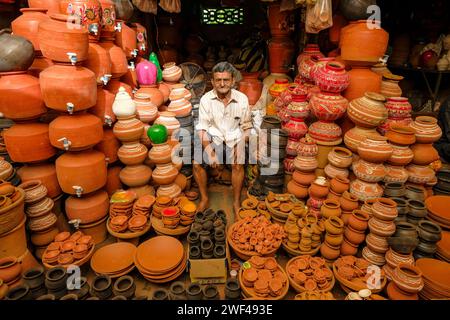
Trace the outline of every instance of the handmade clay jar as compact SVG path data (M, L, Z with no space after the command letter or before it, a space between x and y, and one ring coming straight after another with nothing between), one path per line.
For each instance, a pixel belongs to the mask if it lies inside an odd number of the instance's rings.
M167 111L163 111L165 112L160 112L159 117L155 120L154 124L160 124L164 125L167 129L168 130L168 134L171 135L175 132L180 128L180 123L175 117L175 113Z
M0 259L0 279L1 279L6 283L10 283L13 281L18 280L16 279L20 276L22 269L22 268L21 264L16 257L12 256L8 256Z
M238 85L238 90L243 93L248 97L250 105L254 105L259 100L263 88L263 84L258 78L259 72L246 73L242 72L242 79Z
M306 137L301 138L299 142L298 143L296 151L297 151L297 155L304 156L308 156L313 157L311 156L316 156L318 152L318 147L315 141L309 137L309 135L304 136Z
M340 250L340 254L343 256L349 255L353 256L357 254L359 245L356 245L352 243L344 237L344 239L341 245Z
M130 187L137 187L142 186L146 184L150 181L152 175L152 171L149 166L143 165L135 165L131 166L127 166L121 170L119 176L122 183Z
M136 69L137 79L139 84L148 85L153 85L156 83L157 79L157 69L156 65L149 61L144 59L143 59L136 65Z
M118 150L117 154L121 162L126 165L133 165L142 164L146 158L148 150L144 145L138 142L126 142Z
M383 78L382 80L380 93L386 97L386 98L393 97L401 97L402 95L402 91L398 83L402 80L403 80L404 77L396 75L389 73L385 73L387 74L383 74Z
M295 46L293 41L288 37L281 36L279 37L273 37L269 40L268 44L269 58L269 69L271 73L285 73L289 72L295 50Z
M413 164L411 164L406 167L406 169L408 172L408 181L418 184L423 184L432 182L435 178L436 177L435 173L430 167L426 166L421 166Z
M136 113L139 119L140 120L145 123L149 123L154 121L158 116L158 108L151 102L151 98L148 94L142 93L136 93L134 96L134 100L136 107Z
M380 197L383 193L383 189L379 184L375 183L366 182L359 179L357 179L350 182L350 192L356 196L360 201L364 201L368 199L372 199Z
M395 284L399 289L411 294L419 292L424 286L424 282L422 278L422 271L418 267L414 266L404 263L400 263L394 271L392 277Z
M329 163L336 167L341 168L349 168L353 160L353 155L351 151L345 148L339 147L334 147L330 153L328 153L328 159Z
M388 138L389 142L399 145L406 146L413 144L416 142L415 129L410 128L410 127L399 125L392 125L385 135Z
M354 210L358 209L359 204L358 203L358 198L354 195L351 193L347 191L345 191L340 199L340 205L342 210L351 212Z
M100 220L107 215L109 207L109 198L107 192L100 190L93 193L79 198L72 196L66 199L65 204L65 211L69 220L80 219L80 223L87 224L95 222Z
M347 110L348 116L357 126L369 128L377 127L387 119L388 113L384 105L385 100L384 96L374 92L366 92L364 96L360 98L351 101Z
M439 154L432 144L424 144L418 143L411 146L411 149L414 155L412 162L413 164L422 165L427 165L437 160L439 160Z
M386 184L389 183L405 183L408 179L409 174L405 168L406 167L400 166L393 166L385 164L384 166L386 171L386 175L383 180Z
M334 260L338 258L341 252L340 251L340 246L333 246L329 244L326 242L325 242L321 245L320 250L320 252L323 258L327 259L328 260Z
M59 111L63 111L71 113L84 110L94 106L97 99L97 85L95 75L92 71L86 68L78 66L62 65L53 65L46 69L40 73L40 83L43 99L47 107Z
M284 78L279 78L281 79L275 79L275 81L269 88L269 94L274 98L278 97L281 93L287 89L289 85L289 80Z
M46 187L42 184L40 180L30 180L20 184L18 187L23 189L25 192L25 203L30 204L32 204L40 201L47 196L47 191Z
M331 190L338 194L341 194L349 190L350 180L345 177L340 175L336 175L336 176L332 178L330 182L330 186Z
M304 51L298 56L296 61L298 67L302 62L302 61L306 59L310 59L314 56L316 56L319 58L317 59L324 58L324 56L320 51L320 49L318 45L316 44L306 44Z
M175 62L169 62L164 64L163 65L162 76L164 81L173 82L178 82L182 76L182 72L181 68L177 66Z
M387 143L387 138L376 135L370 135L364 140L359 143L357 150L358 154L360 158L366 161L376 163L381 163L386 161L392 156L393 150L392 146Z
M320 143L329 143L334 145L339 144L342 140L341 135L342 137L342 130L339 125L328 121L321 120L310 124L308 133L311 137Z
M74 1L66 0L59 1L60 13L65 14L72 16L75 16L82 25L89 33L89 42L98 42L100 38L101 26L102 10L100 2L97 0L76 0Z
M329 183L326 179L325 177L319 176L311 185L308 190L309 191L309 195L315 198L325 198L329 192Z
M388 114L389 118L399 119L400 118L410 118L411 116L412 107L408 100L408 98L397 96L393 97L389 97L386 102L385 105L386 109L388 110Z
M411 128L415 130L416 141L419 143L433 143L440 139L442 135L442 130L439 126L436 118L428 116L418 116L410 125Z
M172 96L171 101L167 109L169 112L173 112L177 117L182 117L190 115L192 110L192 105L189 101L185 99L184 95L181 95L177 96Z
M66 153L57 158L55 163L56 167L57 178L62 190L66 193L79 196L98 190L106 185L107 171L107 163L105 160L105 155L100 152L92 150L85 151Z
M283 126L283 129L287 131L290 139L298 140L304 136L308 131L308 127L305 123L303 118L301 118L291 117L289 121Z
M388 198L378 198L372 206L372 215L378 219L387 221L391 221L395 219L398 215L396 202Z
M344 237L344 235L342 234L334 234L326 233L325 236L324 243L325 241L328 245L335 246L339 246L342 244Z
M354 173L358 179L368 182L377 182L382 181L385 175L386 171L383 164L378 163L372 163L361 159L354 163L353 162L352 168Z
M183 96L185 98L183 99L189 100L193 97L192 96L191 92L187 89L185 88L185 84L179 83L180 84L175 84L171 86L169 97L170 100L175 100L175 98L179 96Z
M116 25L120 26L115 35L115 42L124 52L128 60L129 59L136 58L138 53L137 46L136 32L123 21L118 19Z
M370 217L366 212L359 210L354 210L352 214L349 218L348 223L349 226L358 231L364 231L367 229L368 225L368 221Z
M366 92L379 92L381 87L382 76L374 72L368 67L362 67L352 66L352 69L348 72L350 79L350 84L348 88L344 91L342 95L349 101L362 97Z
M115 115L118 119L125 119L135 115L136 111L136 105L129 94L126 91L124 87L120 87L118 92L115 97L112 107L112 109Z
M395 144L391 144L393 148L393 152L391 156L387 161L390 164L397 166L403 166L407 165L412 161L414 157L414 153L413 152L407 145L405 146Z
M296 170L297 171L294 171L292 175L292 179L299 184L304 186L308 186L315 180L316 176L314 172L304 172Z
M388 237L392 236L395 232L396 226L394 222L392 221L380 220L375 218L371 218L368 223L368 225L370 232L382 237Z
M339 93L345 90L349 85L350 80L348 75L345 69L345 65L336 61L332 61L327 63L322 67L318 67L315 73L315 78L314 76L315 83L319 86L320 90L326 92Z
M97 150L101 152L105 155L105 159L110 163L115 163L118 159L117 152L121 145L120 141L116 138L114 134L112 129L105 129L103 132L103 137L101 141L94 147Z
M102 39L102 40L99 44L102 48L106 50L106 51L109 56L111 63L111 74L113 79L117 79L125 75L128 71L128 65L126 56L122 49L114 44L113 39L109 38Z
M18 71L16 72L0 72L0 111L5 117L15 121L28 120L37 119L46 112L38 79L26 73L26 71ZM28 94L23 94L25 92Z
M47 160L56 154L56 149L50 144L49 135L49 128L48 124L40 123L25 123L21 124L16 124L6 130L3 131L3 135L7 151L11 159L16 162L29 163L37 162ZM29 151L33 149L33 153Z
M301 156L297 156L294 161L293 164L295 168L296 169L303 172L309 172L313 171L318 167L318 163L316 158L314 157Z
M19 11L23 14L11 22L11 28L14 35L23 37L29 40L33 45L35 51L40 51L39 43L38 38L38 27L40 22L45 21L51 19L46 15L47 9L41 8L23 8Z
M144 123L137 119L133 116L128 117L130 118L125 118L120 120L115 123L113 128L113 132L117 139L118 139L122 142L130 142L139 141L139 140L143 134L144 128Z
M344 140L345 146L353 152L357 152L357 148L360 142L361 142L366 139L369 135L375 134L376 135L378 134L375 128L367 128L356 126L355 127L346 132L344 136Z
M287 187L287 191L291 194L300 199L304 199L304 198L308 197L308 187L304 185L300 184L294 180L292 180L288 182Z
M88 59L88 51L89 47L88 42L88 30L81 28L74 28L77 17L59 14L53 14L50 16L51 20L43 21L39 24L38 38L42 54L46 57L54 61L65 63L74 63L84 61ZM76 54L74 56L70 54Z
M291 94L292 98L291 102L287 105L286 110L289 116L296 118L300 118L304 119L308 117L310 113L310 109L309 105L307 101L307 95L305 94L299 95L301 94Z
M164 164L160 164L156 166L152 173L152 180L157 184L162 185L166 185L170 184L174 182L178 174L178 172L171 162Z
M150 96L151 102L158 107L162 106L164 102L165 96L164 98L163 92L158 89L158 85L154 84L156 85L140 85L140 89L135 93L141 94L139 93L144 93Z
M101 141L103 137L103 128L101 120L96 116L89 114L75 114L77 115L63 116L59 116L49 124L49 133L50 143L55 147L62 150L73 151L79 151L89 149Z
M326 199L324 202L320 210L322 217L327 219L332 216L337 216L338 218L341 214L341 210L339 201Z
M348 170L345 168L339 168L332 165L331 164L327 164L323 170L324 170L326 176L331 179L336 177L337 176L341 176L345 178L347 178L349 175L349 170Z
M0 41L2 50L0 52L1 59L0 60L0 72L4 72L25 71L32 65L35 54L33 46L31 42L27 39L23 37L10 34L12 30L8 29L2 29L0 32Z
M171 161L172 150L170 146L166 143L162 143L158 144L153 144L153 147L149 150L148 155L149 158L153 163L158 164L163 164L167 163Z
M349 105L348 100L338 94L334 93L325 92L321 92L312 96L309 104L313 114L320 120L330 121L334 121L342 117L342 116L346 111Z

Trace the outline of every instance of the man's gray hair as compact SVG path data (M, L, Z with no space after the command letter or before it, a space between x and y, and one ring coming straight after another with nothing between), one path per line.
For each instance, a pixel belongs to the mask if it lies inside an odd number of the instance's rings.
M213 74L217 72L229 72L232 76L235 80L236 79L240 77L240 74L238 70L230 63L226 61L223 61L218 63L213 67L212 72Z

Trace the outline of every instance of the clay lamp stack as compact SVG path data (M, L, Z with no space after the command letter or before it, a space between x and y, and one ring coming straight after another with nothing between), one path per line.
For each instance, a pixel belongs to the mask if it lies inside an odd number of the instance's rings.
M422 273L419 268L409 264L404 263L400 263L395 269L392 275L392 280L389 284L386 289L389 299L394 300L419 300L418 293L424 288L424 281L422 278Z
M443 299L447 300L450 299L450 283L448 275L450 272L450 264L446 262L434 259L426 258L421 258L416 261L416 267L421 271L424 284L423 289L419 293L419 298L428 300L433 299Z
M359 245L365 241L366 237L365 233L368 227L368 221L370 218L368 214L360 210L354 210L352 214L348 219L348 222L345 227L344 234L344 238L340 250L342 255L352 255L356 256L358 251Z
M437 246L436 244L442 237L442 231L440 226L430 221L423 220L418 223L417 231L419 238L419 242L414 252L414 256L416 259L423 258L433 258L437 250Z
M340 251L341 244L343 243L344 237L344 224L342 220L337 216L331 216L324 221L324 225L326 233L324 241L320 248L321 255L326 259L328 263L331 263L340 256L341 252Z
M260 215L264 215L265 216L269 219L271 218L271 215L264 200L259 201L258 198L255 197L251 195L247 199L243 200L241 204L241 207L238 213L239 218L244 218L247 216L255 217ZM268 192L271 193L271 191Z
M144 242L138 246L134 259L134 263L139 271L145 279L153 283L166 283L174 280L183 274L187 264L187 255L181 242L175 238L170 236L156 236Z
M408 98L399 96L393 97L387 97L387 102L386 100L385 106L388 111L388 118L383 124L378 127L378 131L383 135L385 135L392 125L396 125L407 126L412 122L411 111L412 111L412 107L408 100Z
M239 274L239 280L244 296L250 298L263 298L271 300L282 300L287 293L289 288L289 281L286 272L281 268L273 257L267 257L253 256L242 265Z
M294 210L300 210L304 207L304 203L300 202L296 199L289 193L285 194L276 194L270 191L269 192L265 200L265 205L270 214L268 218L281 225L285 224L289 214L291 212ZM258 216L258 212L254 209L240 210L240 217L254 217ZM246 204L250 204L248 200ZM256 204L256 202L253 203Z
M94 252L95 246L94 240L92 236L86 235L81 231L77 231L72 234L70 232L64 231L56 235L51 243L47 247L42 256L42 261L45 267L50 268L57 265L60 265L66 268L70 265L76 265L80 266L89 261Z
M135 215L142 215L148 218L149 218L152 210L153 204L155 203L156 199L154 196L150 195L145 195L140 197L134 202L132 214Z
M313 181L315 180L316 176L314 172L318 165L317 159L318 149L316 142L308 135L300 139L297 146L296 153L297 155L293 163L295 171L292 174L292 178L287 185L287 191L295 196L299 199L306 199L308 196L308 189Z
M319 251L322 240L322 235L325 230L322 220L318 220L316 216L312 214L308 214L308 210L306 206L302 210L294 209L289 215L285 225L284 224L284 229L287 234L287 239L284 240L282 244L284 249L291 255L296 256L302 254L309 254L313 255Z
M330 182L326 178L322 176L318 176L312 183L308 189L309 198L306 203L310 209L310 213L312 213L319 217L320 215L321 208L329 193L330 186Z
M388 238L392 236L396 231L396 226L394 221L398 214L397 211L397 203L391 199L385 198L378 198L372 206L372 216L369 221L368 225L370 232L366 238L366 247L362 250L362 257L371 263L381 267L386 264L385 254L389 249L389 245Z
M153 146L148 153L148 157L152 163L157 164L152 174L152 180L158 187L156 194L158 196L165 196L175 198L179 196L181 192L181 188L175 181L179 173L178 168L173 164L172 147L168 144L167 139L168 133L169 131L167 126L159 124L155 124L148 129L147 134L151 141Z
M316 140L319 147L319 168L324 169L327 162L327 155L335 145L339 145L342 141L342 129L334 122L340 118L346 113L349 103L341 94L349 85L350 81L348 73L345 69L345 65L340 62L334 61L329 62L318 65L313 74L313 80L320 89L319 93L312 95L310 102L312 113L316 116L319 121L312 123L309 127L309 135ZM326 170L331 173L330 177L334 177L331 170Z
M93 255L90 262L91 269L98 275L106 275L112 278L117 278L125 275L131 272L135 268L134 257L137 249L135 245L125 241L111 244L104 246L96 251Z
M54 202L51 198L47 197L47 190L40 180L30 180L18 186L25 191L25 210L28 220L28 228L31 232L31 241L36 247L36 252L38 257L42 256L43 251L53 239L55 235L59 233L59 229L56 225L57 221L57 217L53 212Z

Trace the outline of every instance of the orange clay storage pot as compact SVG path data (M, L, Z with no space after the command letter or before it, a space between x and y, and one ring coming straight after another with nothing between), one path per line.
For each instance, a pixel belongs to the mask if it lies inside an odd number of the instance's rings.
M94 106L97 100L97 85L94 73L90 70L81 66L61 65L54 65L40 72L40 85L44 101L47 107L59 111L63 111L71 113L87 109Z
M109 204L109 200L108 193L102 190L93 193L79 198L72 196L69 197L65 202L66 215L69 220L76 219L81 219L80 223L85 224L92 223L98 221L103 218L108 214Z
M37 119L47 111L44 104L40 87L39 79L28 74L27 71L18 71L16 72L0 72L0 111L4 117L8 118L14 121L21 120L26 120Z
M16 124L9 128L3 131L3 135L6 146L6 149L11 159L16 162L29 163L44 161L56 154L56 149L50 144L49 135L49 128L48 124L40 123L26 123L22 124Z
M102 140L93 148L101 152L105 155L106 159L110 164L113 163L119 159L118 156L118 151L121 146L120 142L115 136L112 129L104 129L103 132L103 136Z
M93 43L89 43L88 59L85 63L84 66L90 70L94 72L97 84L101 86L102 85L107 83L111 74L111 62L110 57L107 51L101 46L97 43Z
M107 175L107 163L105 160L105 155L100 152L92 150L87 151L75 152L69 152L62 155L56 160L56 167L57 177L62 190L66 193L79 196L95 191L105 186Z
M37 180L41 181L42 185L46 187L47 191L47 196L51 198L55 198L59 196L62 192L57 179L55 165L52 163L44 163L40 164L27 165L23 166L17 170L17 174L20 176L22 183L32 180Z
M82 28L76 28L74 22L76 22L77 17L58 14L52 14L49 20L41 22L39 25L38 38L42 54L53 61L65 63L74 63L84 61L88 59L88 31Z
M103 124L110 127L116 122L116 117L112 110L112 106L114 101L115 95L111 92L105 89L101 86L97 86L97 101L95 105L87 111L100 118Z
M40 52L38 37L38 27L41 22L46 21L50 19L48 15L46 15L47 9L41 8L23 8L19 11L23 14L11 22L12 33L16 36L20 36L25 38L30 41L33 45L35 51Z
M100 118L90 114L75 114L77 115L59 116L49 124L49 135L51 144L59 149L71 151L81 151L92 147L101 141L103 137L103 127Z

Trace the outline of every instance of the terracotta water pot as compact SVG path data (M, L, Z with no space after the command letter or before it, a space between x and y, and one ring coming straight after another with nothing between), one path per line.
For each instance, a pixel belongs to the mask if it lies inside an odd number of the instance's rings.
M377 133L375 128L367 128L356 126L355 127L346 132L344 136L344 140L345 146L349 149L354 152L357 152L357 150L359 143L366 139L368 136L373 134L377 135L379 133Z
M77 115L59 116L49 124L49 135L51 144L59 149L70 151L79 151L88 149L100 142L103 138L103 127L100 118L90 114L75 114Z
M114 43L112 38L102 38L100 43L99 43L102 48L105 49L109 56L111 63L111 72L112 78L117 79L126 74L128 70L128 64L126 56L122 49L116 45Z
M127 59L136 58L138 52L137 45L136 32L130 27L122 20L117 20L117 24L120 24L120 28L115 37L115 41L116 45L120 47L124 52L127 58Z
M79 196L98 190L106 185L107 167L107 163L105 160L105 155L99 151L91 150L86 151L65 153L56 159L56 171L58 180L62 190L66 193Z
M386 161L392 156L393 150L392 146L387 143L387 138L376 135L369 135L367 138L359 143L357 151L359 156L364 160L375 163L381 163Z
M163 68L162 73L163 80L167 82L171 82L175 83L179 81L182 75L182 71L180 67L176 65L176 62L167 62L162 65Z
M415 130L409 127L400 125L392 125L385 135L389 141L390 142L399 145L403 146L407 146L415 143L416 141Z
M54 61L65 63L74 63L84 61L88 59L89 42L88 41L88 31L82 28L75 28L73 27L77 17L60 14L50 14L50 20L44 21L39 24L38 38L42 54L46 57ZM77 54L75 58L67 53L72 53Z
M160 107L164 102L164 96L162 92L158 89L158 85L154 84L156 85L141 85L139 90L135 93L144 93L150 96L151 102L158 107Z
M388 114L386 109L384 105L385 98L381 95L374 92L366 92L364 96L360 98L351 101L348 109L347 110L349 118L357 125L363 127L372 128L377 126L384 122L387 118Z
M260 98L263 86L262 82L258 80L258 73L243 73L242 75L242 79L239 83L238 88L238 90L245 94L248 97L250 105L254 105L259 99Z
M111 68L112 62L111 62L109 53L101 46L98 43L90 42L88 52L88 58L85 63L84 66L94 72L96 80L98 85L104 85L108 82L111 75Z
M309 130L308 132L310 136L318 142L318 144L331 145L333 146L341 143L342 141L342 130L339 125L330 121L320 120L313 123L309 126Z
M143 165L135 165L131 166L127 166L121 170L119 176L122 183L130 187L137 187L142 186L146 184L150 181L152 175L152 171L149 166Z
M338 218L341 214L340 202L336 200L332 200L328 199L324 201L320 211L323 218L327 219L332 216L337 216Z
M87 111L100 118L101 122L105 125L111 127L116 120L116 117L112 110L112 106L114 99L114 94L100 86L97 86L97 101L94 107L91 108Z
M40 84L43 98L47 107L59 111L65 111L71 113L84 110L94 106L97 99L97 85L94 73L88 69L83 67L67 65L53 65L40 73Z
M328 155L328 159L329 163L336 167L341 168L346 168L350 166L353 160L353 155L351 151L345 148L339 147L334 147Z
M427 144L424 144L418 143L411 146L411 149L414 155L412 162L413 164L422 165L427 165L433 162L434 161L439 160L439 154L436 149L435 149L431 143Z
M349 85L350 81L349 76L345 69L345 64L335 61L330 61L332 62L327 62L324 66L318 67L314 79L316 83L319 87L321 91L335 93L339 93L345 90Z
M55 165L50 163L41 163L43 164L27 165L23 166L17 170L17 173L20 177L22 182L26 182L32 180L37 180L41 181L42 185L46 187L47 191L47 195L52 198L59 196L62 192L57 179Z
M61 0L59 3L60 13L75 16L80 20L82 27L89 32L89 42L98 42L100 38L101 30L102 8L100 2L97 0Z
M116 138L123 142L128 142L139 141L139 140L143 133L144 127L144 123L137 119L133 115L131 117L117 121L113 128L113 131Z
M169 105L167 109L169 111L174 113L178 117L182 117L190 115L192 110L192 105L189 101L184 98L184 95L181 95L177 96L173 96Z
M25 38L20 36L11 35L11 29L2 29L0 32L0 58L0 72L25 71L32 65L35 54L33 46L31 42Z
M19 11L23 14L10 23L14 35L23 37L27 39L32 42L35 51L40 51L40 48L38 38L38 27L41 22L45 21L50 19L47 14L47 9L43 8L23 8Z
M8 283L15 280L20 276L22 271L22 267L20 261L18 261L17 257L13 256L9 256L1 258L0 259L0 276L2 280L6 283Z
M12 160L17 162L32 163L47 160L56 154L56 149L51 146L49 138L49 127L47 124L39 123L25 123L23 124L16 124L3 132L7 151ZM29 151L33 149L33 153Z
M148 154L149 157L152 162L156 164L162 164L167 163L171 161L172 150L170 146L166 143L163 143L159 144L153 144L153 146L150 150Z
M66 213L69 220L76 219L80 219L82 224L87 224L95 222L101 219L107 215L109 207L109 200L108 193L102 190L93 193L79 198L72 196L66 199L65 204Z
M267 13L269 22L270 34L273 36L287 36L291 32L292 20L292 12L288 10L286 11L280 11L280 4L270 4L267 9Z
M334 260L338 258L340 254L340 247L338 246L332 246L330 245L326 242L325 242L321 245L320 250L320 252L323 258L327 259L328 260Z
M325 92L321 92L314 95L310 100L310 105L312 112L318 119L328 121L334 121L341 117L346 111L349 104L347 99L338 94L334 93Z
M47 111L44 104L40 87L39 80L33 76L26 73L26 71L18 71L16 72L0 72L0 110L6 118L17 121L37 119Z
M347 89L343 92L343 96L350 101L364 96L365 92L374 92L378 93L381 89L382 76L378 74L373 72L367 67L353 67L348 73L350 79L350 83Z
M148 150L144 145L138 142L127 142L122 145L118 150L117 154L121 162L126 165L133 165L142 164L147 157Z
M110 163L114 163L118 160L118 156L117 154L119 149L121 145L120 141L116 138L114 134L112 129L105 129L103 132L103 137L101 141L95 146L95 149L101 152L105 155L105 159Z
M156 106L151 102L151 98L150 95L143 93L136 93L134 96L134 101L136 106L136 110L138 117L142 122L147 123L153 122L158 116L158 110Z
M408 164L412 161L414 157L414 153L413 152L408 146L409 145L399 145L392 143L393 151L392 156L386 161L390 164L397 166L404 166Z
M439 140L442 135L442 130L439 126L436 118L428 116L418 116L410 125L411 128L415 130L416 138L417 143L432 143Z
M309 191L309 195L315 198L325 198L329 192L329 183L326 179L325 177L319 176L311 185L308 190Z
M120 166L111 166L113 167L108 167L107 174L107 182L105 188L105 189L110 197L114 192L115 192L123 187L121 181L119 177L120 172L123 168Z
M395 97L401 97L402 95L402 90L398 83L405 77L395 75L390 73L387 73L383 75L380 93L386 97L386 98Z
M25 227L25 223L26 219L25 220L25 216L20 223L13 229L6 233L0 234L0 258L3 258L9 256L21 257L27 250L27 240Z
M298 67L306 60L310 59L314 56L317 56L317 59L323 58L324 56L320 51L319 45L315 44L306 44L304 51L300 54L299 55L296 60L297 66ZM309 78L309 75L307 75L307 78Z
M293 174L292 177L293 180L299 184L303 185L304 186L308 186L315 180L316 176L314 172L304 172L296 170Z
M330 182L330 186L331 190L338 194L342 194L343 193L349 189L350 180L340 175L336 175Z
M53 13L60 13L59 1L57 0L28 0L28 6L31 8L44 8L48 10L47 13L49 15Z
M293 41L288 37L280 36L282 37L274 37L270 39L268 44L269 56L269 68L270 72L277 73L287 73L292 63L295 47Z
M180 128L180 123L176 118L174 113L169 111L163 111L165 112L160 112L159 117L155 120L154 124L160 124L164 125L167 129L168 130L168 134L171 135L175 132Z

